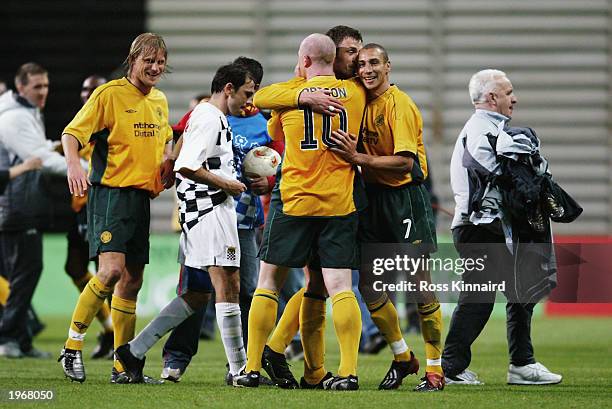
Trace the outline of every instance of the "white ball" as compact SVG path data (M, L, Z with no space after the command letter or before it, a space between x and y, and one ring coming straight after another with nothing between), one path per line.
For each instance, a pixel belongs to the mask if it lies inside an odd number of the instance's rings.
M266 146L261 146L252 149L247 153L243 162L244 170L244 174L247 176L254 176L265 177L274 175L281 160L279 153L273 149Z

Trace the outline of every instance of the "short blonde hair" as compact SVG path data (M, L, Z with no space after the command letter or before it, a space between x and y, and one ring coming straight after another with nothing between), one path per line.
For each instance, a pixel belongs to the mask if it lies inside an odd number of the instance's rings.
M507 77L506 73L500 70L494 69L484 69L474 74L469 81L469 92L472 104L481 103L486 102L486 94L495 89L498 79Z
M167 60L167 48L164 40L161 35L149 32L147 33L142 33L135 38L131 44L129 53L124 63L127 73L129 74L136 59L142 54L155 53L161 50L164 54L164 56Z

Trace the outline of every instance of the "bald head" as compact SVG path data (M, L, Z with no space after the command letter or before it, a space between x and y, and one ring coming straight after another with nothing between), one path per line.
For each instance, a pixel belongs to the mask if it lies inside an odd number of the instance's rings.
M298 54L301 57L309 57L313 64L322 65L328 65L333 64L336 48L332 39L324 34L314 33L305 38L301 43Z

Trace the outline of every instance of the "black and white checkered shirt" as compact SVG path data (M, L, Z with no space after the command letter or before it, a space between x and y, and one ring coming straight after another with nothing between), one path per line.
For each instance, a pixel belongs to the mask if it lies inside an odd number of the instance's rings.
M225 115L213 105L206 103L198 105L193 111L183 135L183 146L174 166L175 171L185 168L195 171L202 167L212 173L228 179L236 179L236 173L234 167L232 144L232 133ZM182 229L186 232L198 223L204 215L212 211L214 207L224 202L229 197L224 191L192 180L177 173L177 194L179 206L179 219Z

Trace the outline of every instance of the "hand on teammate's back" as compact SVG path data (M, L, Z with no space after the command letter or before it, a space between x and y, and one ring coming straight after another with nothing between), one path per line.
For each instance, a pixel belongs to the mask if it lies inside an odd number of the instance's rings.
M336 144L336 147L331 148L332 151L338 154L350 163L355 163L355 157L357 154L357 137L341 130L333 131L332 132L331 140Z
M321 114L326 114L332 117L336 115L338 111L343 109L343 105L340 100L332 96L330 90L319 90L314 92L302 91L298 100L299 106L307 106L311 108L313 112ZM330 110L331 106L334 109Z

